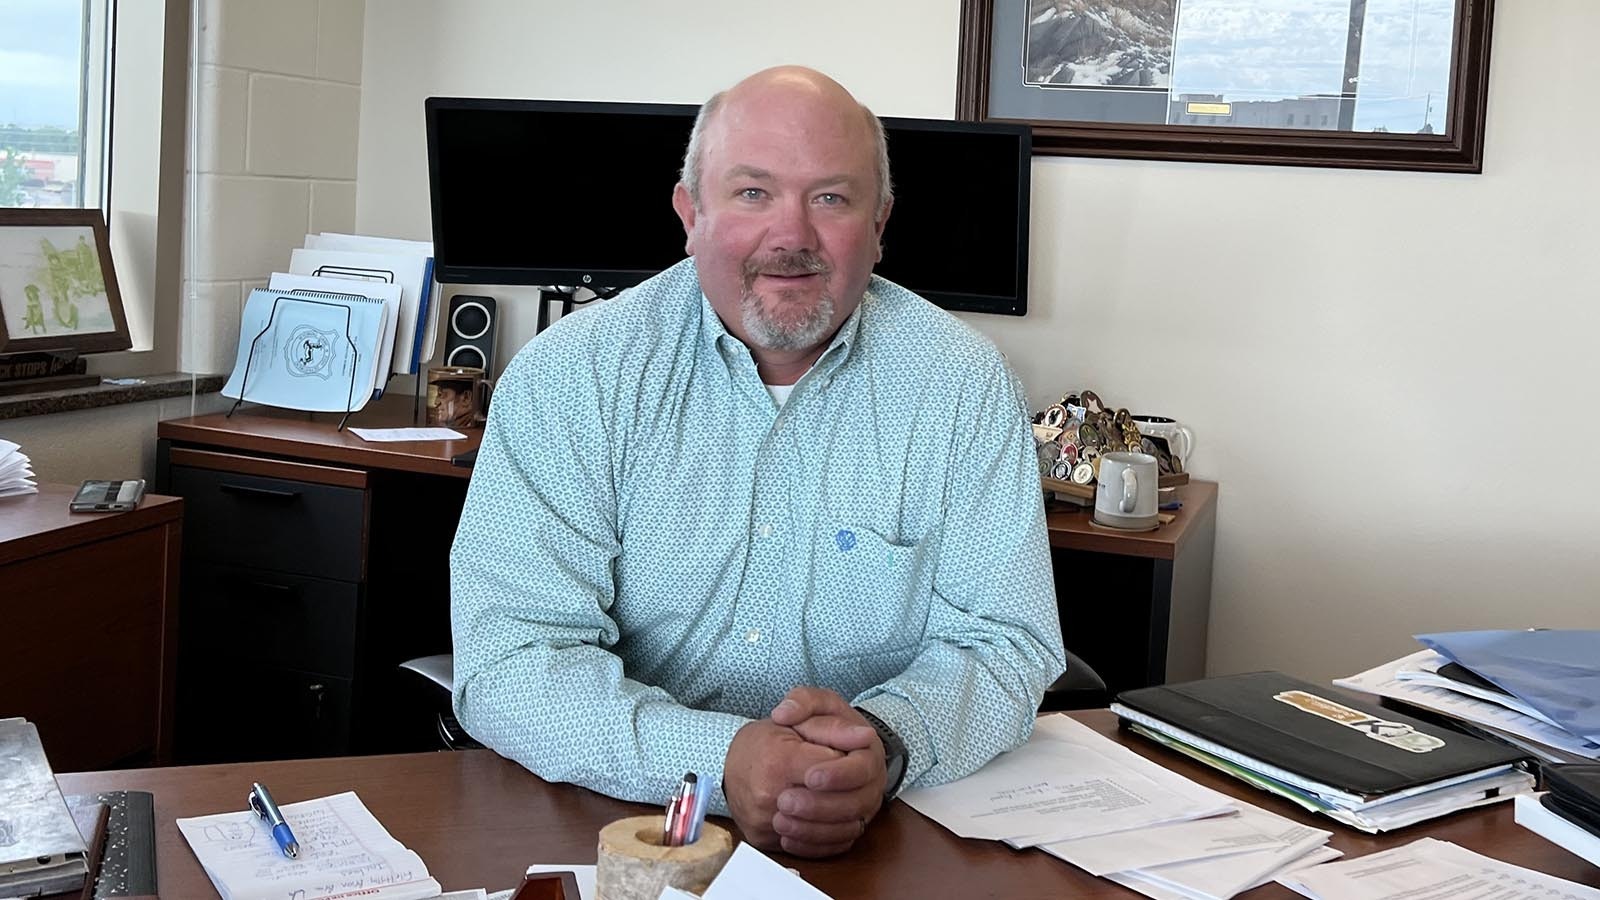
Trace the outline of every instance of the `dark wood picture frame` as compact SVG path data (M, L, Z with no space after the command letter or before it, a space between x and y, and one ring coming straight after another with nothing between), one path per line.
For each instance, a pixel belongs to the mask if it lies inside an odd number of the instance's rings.
M988 115L995 0L962 0L956 118L973 121L1022 121L1033 127L1034 154L1050 155L1472 173L1482 172L1488 92L1490 39L1494 0L1458 0L1452 48L1448 126L1444 135L1343 132L1339 131L1131 124L1056 120L1005 119Z
M0 208L0 231L17 227L92 229L105 294L113 324L112 329L74 334L51 334L40 336L13 335L9 333L5 312L16 299L0 295L0 353L45 350L77 350L80 354L127 350L132 344L109 245L109 233L103 213L98 209L26 209Z

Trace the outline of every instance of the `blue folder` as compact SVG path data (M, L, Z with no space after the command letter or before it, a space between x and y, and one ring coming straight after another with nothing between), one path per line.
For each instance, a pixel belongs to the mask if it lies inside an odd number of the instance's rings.
M1565 730L1600 744L1600 630L1546 630L1446 632L1414 636L1421 643L1533 706Z

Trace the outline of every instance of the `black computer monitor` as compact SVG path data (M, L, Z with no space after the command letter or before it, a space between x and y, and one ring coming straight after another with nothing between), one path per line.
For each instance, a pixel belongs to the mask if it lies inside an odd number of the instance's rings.
M689 105L433 97L425 101L436 277L442 283L630 287L684 258L684 232L669 202L697 107ZM1031 134L1023 125L886 118L896 201L884 238L885 255L875 271L949 309L1020 315L1026 312Z

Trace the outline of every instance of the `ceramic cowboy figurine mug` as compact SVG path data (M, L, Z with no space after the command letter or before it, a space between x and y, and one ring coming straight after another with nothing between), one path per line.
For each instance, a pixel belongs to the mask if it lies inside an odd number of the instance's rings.
M486 416L491 386L482 368L448 366L428 368L427 380L426 419L428 425L442 427L472 427L482 424Z
M1141 531L1155 528L1158 524L1158 468L1156 458L1148 454L1121 451L1103 454L1099 459L1099 482L1095 499L1094 522L1112 528Z

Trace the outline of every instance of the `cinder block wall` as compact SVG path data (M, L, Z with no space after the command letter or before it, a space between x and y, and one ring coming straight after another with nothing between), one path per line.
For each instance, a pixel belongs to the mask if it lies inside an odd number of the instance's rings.
M197 215L188 247L192 264L185 267L180 365L183 371L214 374L232 369L243 301L251 289L264 286L271 272L287 270L290 254L308 232L354 230L362 65L364 0L206 0L201 11L196 159L189 160L196 195L190 207Z

